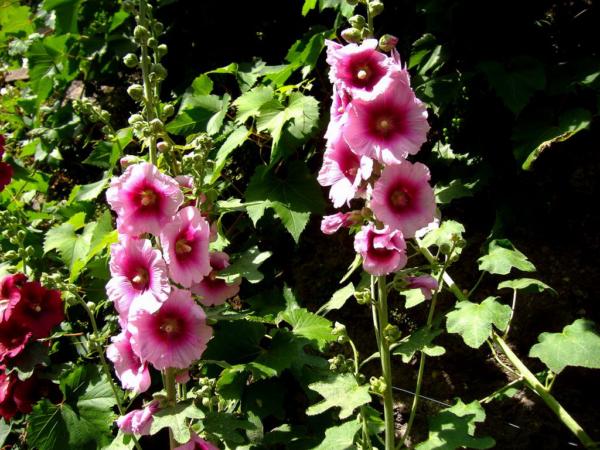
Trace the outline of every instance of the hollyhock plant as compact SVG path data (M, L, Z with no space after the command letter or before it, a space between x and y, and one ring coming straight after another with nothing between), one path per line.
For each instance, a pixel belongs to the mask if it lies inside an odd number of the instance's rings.
M192 292L200 297L200 302L206 306L210 306L223 304L227 299L235 296L239 291L241 279L237 279L231 283L227 283L225 280L217 278L220 271L229 266L229 256L223 252L211 252L210 257L211 272L198 283L192 286Z
M111 252L110 269L112 277L106 286L107 296L114 304L116 309L119 313L122 322L126 322L131 305L135 303L151 312L156 311L168 297L171 288L168 278L166 264L162 257L160 251L154 249L150 241L146 239L137 239L122 235L119 242L111 246Z
M374 39L366 39L361 45L351 44L343 46L331 41L327 41L327 61L331 68L329 75L332 84L338 84L355 98L369 99L385 89L386 77L391 72L387 56L377 50L378 42Z
M19 355L23 350L32 337L32 332L19 323L14 316L11 319L3 323L0 327L0 364L8 358L13 358Z
M430 176L429 169L422 163L412 163L405 161L400 164L388 166L384 169L379 179L375 182L370 206L377 218L384 223L392 228L400 230L405 238L411 238L415 236L416 231L433 221L436 208L435 194L429 183Z
M107 357L114 365L117 376L121 382L122 388L131 390L135 393L140 393L144 392L150 387L151 381L149 370L146 362L142 362L138 356L133 351L131 344L131 335L127 330L123 330L118 336L112 337L111 342L106 351Z
M376 159L382 163L389 164L399 163L410 154L416 154L427 139L427 133L429 129L426 106L415 96L409 84L408 76L406 71L396 71L391 76L391 81L387 88L372 99L367 100L358 98L353 99L342 134L354 153Z
M194 283L200 282L202 278L210 273L211 269L209 257L210 227L197 208L189 206L179 211L172 222L164 226L160 236L165 258L169 267L169 273L173 281L178 283L185 287L189 287Z
M433 294L438 288L438 283L436 279L429 275L423 275L415 277L408 277L407 282L408 280L407 289L420 289L423 295L427 299L431 299Z
M157 369L176 368L185 369L202 355L212 334L212 329L206 324L206 315L200 306L195 303L189 291L176 288L173 288L167 301L163 303L158 311L150 312L141 308L131 312L129 317L128 330L131 334L131 342L133 350L139 356L141 360L150 362Z
M118 418L116 422L121 431L128 434L135 434L141 436L150 434L150 430L153 420L153 415L160 409L158 401L153 400L142 409L133 410L125 415Z
M11 420L17 412L17 407L13 398L13 394L15 378L10 376L5 373L5 368L0 365L0 416L7 422Z
M198 436L193 432L191 434L191 438L188 442L183 445L177 447L173 450L220 450L217 446L203 439Z
M27 277L21 273L17 273L17 274L5 276L0 282L0 324L9 319L16 305L20 299L20 290L23 283L27 281Z
M157 236L164 225L172 220L183 200L183 195L177 181L159 171L157 167L152 164L145 162L129 166L119 178L113 178L106 194L107 201L118 216L117 227L119 233L133 236L137 236L143 233L151 233Z
M406 246L402 233L398 230L391 230L387 226L381 229L377 229L371 222L363 227L355 236L354 247L357 253L361 255L363 259L363 268L368 274L379 276L388 274L396 271L404 267L407 261L407 257L405 252Z
M340 134L337 139L332 140L325 152L324 156L323 165L318 174L318 182L323 186L331 186L329 196L336 208L341 207L344 203L347 204L357 195L362 181L368 179L371 175L373 167L373 161L368 157L355 154L341 136Z
M25 282L20 290L20 301L14 306L13 316L16 321L27 329L31 331L33 338L42 338L48 336L54 327L64 320L63 304L60 291L45 288L37 281Z

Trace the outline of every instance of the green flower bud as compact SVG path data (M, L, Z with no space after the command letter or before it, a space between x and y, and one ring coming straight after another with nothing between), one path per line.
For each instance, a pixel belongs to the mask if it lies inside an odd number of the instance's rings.
M133 100L138 101L142 100L144 93L143 88L141 85L137 84L132 84L127 90L128 95L133 99Z
M210 398L205 397L203 398L202 399L202 405L205 407L209 407L211 402L210 399Z
M126 67L133 68L137 67L139 63L139 60L136 54L130 53L128 53L123 59L123 61Z
M146 45L149 38L150 38L150 34L148 30L144 27L140 25L137 25L134 29L134 38L135 42L142 45Z
M161 22L157 21L156 21L153 26L153 30L156 35L160 35L164 30L164 26Z
M373 17L380 15L383 11L384 10L384 6L382 2L378 0L375 0L370 2L368 6L370 12Z
M157 118L158 119L154 119L150 122L150 126L151 130L155 133L159 133L164 130L164 125L162 121L161 120Z
M365 18L361 15L354 15L356 16L352 16L349 20L349 24L354 28L360 30L362 30L366 23L366 22Z
M398 42L398 38L394 36L389 34L384 34L386 35L381 36L379 40L379 47L382 51L387 52L388 52L395 48Z
M147 43L148 47L154 48L157 47L158 43L158 42L154 37L150 37L152 38L149 38Z
M397 326L388 323L383 331L384 336L387 342L391 344L392 343L396 342L400 339L401 335L401 334Z
M99 115L101 120L106 123L110 121L111 117L109 112L104 110L102 110Z
M132 13L135 11L135 6L132 0L123 0L122 4L123 10L127 12Z
M368 289L362 289L364 290L354 292L354 295L358 303L362 305L367 305L371 304L372 299L370 290Z
M153 64L151 67L152 72L154 72L159 80L163 80L165 79L167 75L167 71L162 64L158 63L157 64Z
M25 249L25 253L27 257L31 257L35 254L35 250L33 246L27 246Z
M141 122L144 120L143 116L140 114L134 114L129 117L128 122L131 125Z
M168 48L167 45L163 44L159 44L155 51L159 59L160 59L165 56L168 52Z
M383 377L375 378L377 377L371 377L369 381L372 390L377 393L381 395L383 395L386 389L387 385Z
M21 241L23 241L24 240L26 236L26 232L23 230L19 230L17 233L17 238Z
M175 111L173 105L169 104L164 105L164 106L162 110L163 116L165 118L171 117L173 115Z
M346 0L346 1L349 5L354 6L358 4L359 0Z
M362 35L361 31L355 28L347 28L341 32L341 35L344 40L349 43L357 43L361 40L362 36Z
M7 260L16 259L18 256L17 252L13 250L9 250L9 251L4 252L4 258Z

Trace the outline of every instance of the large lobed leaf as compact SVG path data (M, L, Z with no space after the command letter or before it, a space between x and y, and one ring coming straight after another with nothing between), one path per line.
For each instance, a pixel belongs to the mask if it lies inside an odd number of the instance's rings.
M355 409L371 401L371 397L369 393L369 385L359 385L354 375L349 373L343 374L336 374L331 376L325 380L316 382L309 385L309 388L319 393L325 399L320 402L309 407L306 411L307 415L316 415L321 413L332 407L340 407L339 418L344 419L350 417Z

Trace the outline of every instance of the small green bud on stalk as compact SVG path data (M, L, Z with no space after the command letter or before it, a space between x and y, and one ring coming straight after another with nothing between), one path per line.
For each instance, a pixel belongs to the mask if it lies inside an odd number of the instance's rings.
M387 52L388 52L395 48L398 42L398 38L394 36L389 34L384 34L386 35L381 36L379 40L379 47L382 51Z
M396 342L400 339L401 335L401 334L397 326L391 324L387 324L383 332L385 338L387 342L391 344L392 343Z
M371 389L375 392L381 395L383 395L386 390L387 384L384 379L383 377L375 378L377 377L371 377L369 381L371 386Z
M161 141L157 143L157 150L162 153L169 151L171 149L171 145L167 142L163 141Z
M140 25L137 25L134 29L134 39L136 43L143 45L147 45L147 42L150 37L150 34L148 30L144 27Z
M93 312L96 306L94 302L88 301L86 304L89 310Z
M164 30L164 25L160 22L156 21L153 26L153 30L156 35L160 35Z
M354 294L358 304L364 305L368 305L371 303L372 299L369 289L363 289L365 290L357 291Z
M151 65L151 71L155 73L158 80L163 80L165 79L167 75L167 71L163 65L159 63Z
M147 43L148 47L154 48L157 47L158 43L158 41L154 38L152 37L148 39Z
M366 23L366 22L365 18L361 15L354 15L356 16L352 16L349 20L350 25L354 28L359 30L363 29Z
M168 52L168 48L167 45L163 44L159 44L155 51L159 59L160 59L165 56Z
M348 338L346 326L338 322L335 322L334 329L333 327L332 334L337 338L337 342L341 344L348 342Z
M169 104L165 104L162 110L163 116L164 118L168 118L172 116L173 115L175 111L173 105Z
M131 125L141 122L144 120L143 116L140 114L134 114L129 117L128 122Z
M137 67L139 63L139 59L136 55L132 53L128 53L123 59L125 66L129 68L133 68Z
M17 237L19 241L23 242L26 236L26 232L23 230L19 230L17 233Z
M341 35L344 40L349 43L359 43L362 37L362 31L355 28L347 28L347 29L342 30Z
M158 118L154 119L150 122L150 126L151 130L155 133L159 133L163 131L164 127L164 126L163 122L159 119Z
M142 86L138 84L132 84L127 90L128 95L133 99L133 100L138 101L142 100L144 92Z
M4 259L9 260L16 259L18 256L17 252L13 250L9 250L9 251L4 252Z
M380 15L383 11L384 10L384 6L382 2L378 0L374 0L369 3L368 7L370 12L373 17Z

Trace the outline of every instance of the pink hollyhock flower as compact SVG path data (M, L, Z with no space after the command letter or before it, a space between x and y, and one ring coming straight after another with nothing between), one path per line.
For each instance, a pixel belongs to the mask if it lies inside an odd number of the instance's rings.
M23 350L32 337L32 331L27 329L16 320L16 316L14 315L7 321L3 322L0 328L0 363L4 362L7 358L13 358L19 355Z
M348 204L357 195L362 181L368 179L371 175L373 167L373 162L369 157L356 155L340 135L337 138L331 141L324 154L323 165L318 174L318 182L323 186L331 186L329 197L332 201L335 208L340 208L344 203Z
M119 233L135 236L148 232L157 236L165 224L171 221L177 210L183 201L183 195L178 184L175 180L159 171L154 165L145 162L129 166L119 178L113 178L109 188L106 193L107 201L118 216L117 224Z
M352 150L358 155L374 158L385 164L399 163L410 154L416 154L427 139L427 133L429 129L426 107L415 95L409 85L407 71L393 72L392 80L387 89L371 100L366 100L357 98L353 100L351 106L343 132L344 137Z
M375 183L370 207L377 218L385 224L393 228L401 230L404 238L413 238L417 230L429 224L434 218L436 206L435 195L433 190L429 183L430 176L429 169L422 163L412 163L405 161L398 165L387 166L383 171L381 176Z
M219 448L214 444L203 439L198 436L193 432L191 434L191 439L185 444L177 447L173 450L219 450Z
M338 88L336 84L333 84L333 90L332 103L330 109L330 121L324 137L329 140L339 135L344 124L345 124L347 112L352 98L349 95L344 89Z
M134 410L118 418L116 422L121 431L128 434L135 434L141 436L150 434L150 430L153 420L153 416L159 409L158 401L154 400L142 409Z
M419 288L426 299L432 299L432 293L438 289L438 283L436 279L429 275L422 275L415 277L408 277L408 283L407 288L411 289L415 289Z
M343 213L339 212L332 215L324 216L321 223L321 231L325 234L329 235L333 234L338 231L342 227L347 227L355 223L356 212Z
M5 276L0 282L0 324L9 319L16 305L20 299L20 290L23 284L27 281L27 277L21 273L17 273L17 274Z
M114 365L117 376L121 382L123 388L131 390L136 393L140 393L144 392L150 387L151 381L149 370L146 363L141 361L140 359L133 351L130 340L131 336L127 330L124 330L117 336L111 338L112 344L108 346L106 353L108 358Z
M173 288L169 297L156 312L152 313L143 309L132 310L129 318L128 329L131 334L131 342L133 350L142 360L152 363L156 369L161 370L167 368L187 368L195 361L201 357L212 334L212 329L206 323L206 316L202 308L195 303L189 291L176 288Z
M385 76L389 74L390 68L387 56L377 50L378 42L374 39L366 39L361 45L353 44L343 46L327 41L327 61L331 67L329 75L332 84L339 83L342 88L348 90L353 98L369 99L381 92L389 81Z
M171 279L185 287L190 287L193 283L201 281L204 276L208 275L211 270L209 258L209 250L210 230L207 221L202 217L200 212L197 208L189 206L179 211L172 222L166 225L161 232L160 236L165 258L169 266L169 271Z
M112 277L106 286L107 296L114 304L122 321L126 322L131 306L135 302L137 306L142 307L151 312L156 311L167 298L171 289L167 273L167 267L160 252L154 249L150 241L146 239L137 239L122 235L120 242L112 245L111 250L110 270Z
M37 281L33 281L24 283L20 291L20 299L14 308L12 317L27 329L31 331L33 338L40 338L47 337L53 328L64 320L63 303L61 297L61 293L57 290L46 289Z
M220 271L229 266L229 256L223 252L210 252L210 262L211 272L198 283L192 286L192 292L200 297L200 302L206 306L210 306L223 304L227 299L235 296L239 292L241 281L239 278L229 284L225 280L217 278Z
M370 223L367 225L363 226L360 232L356 234L354 244L355 251L361 255L363 259L363 268L369 274L378 276L388 274L397 271L406 265L407 259L405 251L406 249L406 244L401 232L397 230L391 230L387 227L380 229L375 228L374 224Z

